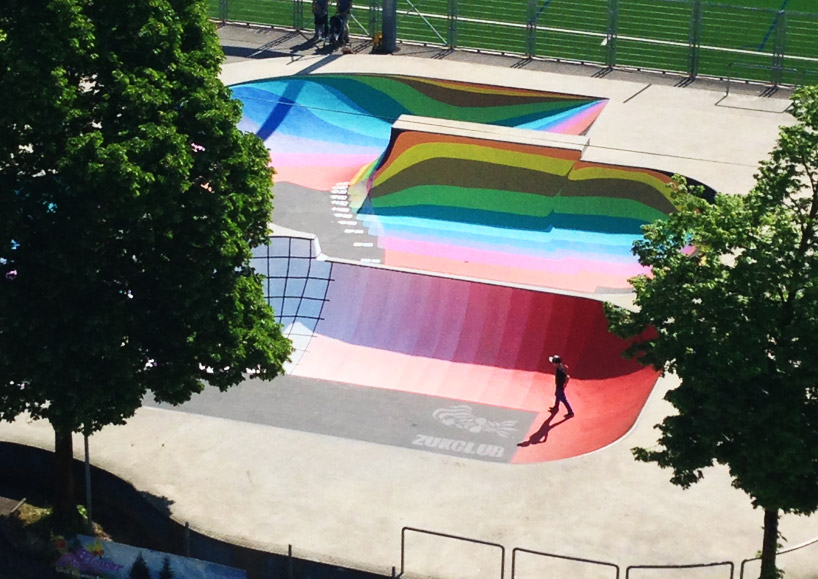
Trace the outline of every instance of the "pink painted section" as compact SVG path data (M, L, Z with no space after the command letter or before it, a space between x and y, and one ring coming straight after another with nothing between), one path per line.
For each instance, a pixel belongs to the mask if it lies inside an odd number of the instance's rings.
M542 407L544 393L553 388L546 374L470 364L432 358L421 358L407 354L363 346L356 346L323 336L316 336L311 342L307 353L293 374L299 376L415 393L498 406L540 411ZM461 346L465 348L478 346L467 340ZM321 359L321 365L312 362ZM331 378L327 373L331 367Z
M276 172L274 183L286 182L317 190L328 191L339 182L349 182L360 169L360 165L339 166L311 165L288 165L278 166L274 164Z
M341 146L336 143L323 142L311 138L276 134L274 138L268 139L265 143L270 151L271 161L277 173L274 179L276 183L287 182L310 188L321 190L329 190L337 183L351 180L361 167L371 163L382 153L382 149L347 145Z
M589 261L585 269L576 266L576 260L565 263L565 267L557 260L542 260L552 262L551 269L524 269L498 263L484 263L459 260L407 252L386 251L384 262L390 266L418 270L441 271L451 275L493 280L514 284L538 286L591 293L605 287L619 288L622 280L643 273L643 268L637 264L619 269L612 267L608 264L596 267L599 263L594 264Z
M611 260L604 262L587 258L587 254L560 250L559 259L550 259L524 254L511 254L507 252L484 249L477 249L461 246L403 239L392 236L380 238L378 243L380 247L388 251L393 250L398 253L407 253L434 257L444 255L453 260L475 264L498 265L524 270L538 270L543 269L558 270L571 275L590 270L597 271L604 275L637 275L646 269L631 260L617 263Z
M564 409L556 415L551 424L564 421L547 431L547 441L519 448L512 461L519 464L540 462L567 458L602 448L624 436L632 427L651 392L656 379L656 373L648 368L642 368L629 375L621 376L616 379L590 380L572 379L566 391L569 400L576 414L574 418L563 420ZM546 404L534 422L531 429L524 438L528 439L549 416L547 409L554 401L554 388L552 379L542 393Z
M584 134L598 117L607 103L607 101L601 101L591 106L581 113L573 115L567 120L549 126L549 131L563 134L580 135Z
M600 302L540 292L381 269L335 264L325 306L313 340L292 373L298 376L404 391L484 404L543 412L553 401L553 367L546 358L559 352L570 366L573 377L569 387L569 397L576 410L577 417L553 429L548 444L520 448L514 462L534 462L587 453L614 442L632 426L658 375L620 356L627 343L608 333Z
M320 167L355 167L357 171L362 166L372 162L377 157L377 153L373 155L367 154L348 155L342 154L336 154L320 159ZM298 166L317 166L315 155L299 153L275 153L270 156L283 167Z

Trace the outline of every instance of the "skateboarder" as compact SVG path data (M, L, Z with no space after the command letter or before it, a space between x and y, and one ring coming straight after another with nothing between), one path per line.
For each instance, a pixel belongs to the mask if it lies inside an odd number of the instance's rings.
M553 406L549 408L550 412L555 413L559 410L559 406L561 402L565 405L567 412L565 416L567 418L573 417L574 413L571 406L568 401L565 394L565 389L570 379L567 366L563 362L559 355L550 356L548 360L556 366L555 373L555 401Z

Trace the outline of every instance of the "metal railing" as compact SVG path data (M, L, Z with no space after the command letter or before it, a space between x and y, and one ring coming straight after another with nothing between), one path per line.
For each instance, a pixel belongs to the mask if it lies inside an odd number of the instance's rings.
M786 75L788 71L818 70L818 13L741 7L700 0L573 0L567 3L547 0L397 0L397 38L401 42L513 54L528 58L542 58L590 63L610 68L632 68L676 73L693 78L701 76L726 78L733 74L732 63L745 62L740 80L778 84L796 84L805 79L803 75ZM302 0L208 0L209 13L213 19L304 29L312 28L310 4ZM354 4L349 26L352 35L372 38L382 30L382 0L368 0Z
M461 536L438 532L430 530L417 528L407 526L402 528L401 535L401 554L400 573L396 577L403 577L405 572L405 544L407 531L462 541L493 547L499 548L501 553L500 568L500 579L504 579L505 569L505 547L499 544Z
M407 531L499 548L501 553L500 572L500 579L504 579L505 569L505 554L506 550L503 545L476 539L407 526L401 529L401 550L400 573L396 574L393 566L392 575L393 579L403 577L406 571L406 535ZM620 566L614 563L609 562L545 552L516 547L512 549L511 568L511 579L515 579L518 568L517 559L518 553L524 553L549 558L581 563L608 568L615 572L615 579L620 579ZM676 570L726 567L729 572L729 578L733 579L735 575L735 564L731 561L695 564L631 565L625 568L625 579L630 579L632 570ZM818 543L818 537L795 546L776 552L780 556L797 551ZM739 579L744 579L745 568L746 564L761 559L758 556L741 561Z
M618 565L612 563L582 558L537 551L520 548L514 548L512 551L511 574L511 579L515 579L516 567L516 561L517 553L524 553L536 555L544 557L564 560L613 568L615 571L615 579L619 579L620 575L620 569Z
M818 537L809 541L807 541L799 545L783 550L777 552L777 556L779 556L799 550L811 545L818 543ZM743 560L740 565L740 570L739 579L744 579L745 565L750 562L760 560L760 555L752 558Z
M737 68L748 70L761 70L766 71L770 68L760 65L751 63L739 62L731 62L728 66L728 73L726 77L726 95L729 96L731 86L731 82L742 79L742 77L734 74L733 70ZM783 67L771 73L773 77L777 77L780 82L771 82L775 87L781 84L780 80L784 72L788 72L791 73L797 77L803 77L804 71L798 71L798 69L788 67L783 69Z
M730 579L733 579L735 567L733 562L728 561L726 562L720 562L696 564L678 565L632 565L626 568L626 572L625 579L630 579L630 574L631 570L640 569L646 570L675 569L692 569L728 566L730 574Z

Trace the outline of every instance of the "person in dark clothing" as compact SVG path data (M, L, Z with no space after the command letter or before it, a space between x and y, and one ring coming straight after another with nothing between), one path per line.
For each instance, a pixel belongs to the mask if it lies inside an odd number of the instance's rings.
M326 39L329 33L329 0L314 0L312 6L315 29L315 38L322 40Z
M336 13L340 18L342 22L343 38L342 40L344 44L349 44L349 30L348 21L352 7L352 0L337 0L336 7Z
M570 379L568 372L568 368L563 362L559 355L550 356L548 360L556 366L555 373L555 401L553 406L549 408L549 412L556 413L559 409L560 403L563 403L567 409L566 418L574 416L574 412L565 395L565 389Z

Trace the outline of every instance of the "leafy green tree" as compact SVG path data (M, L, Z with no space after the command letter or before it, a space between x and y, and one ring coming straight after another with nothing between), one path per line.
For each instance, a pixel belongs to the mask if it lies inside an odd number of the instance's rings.
M151 574L144 558L140 552L131 567L129 574L129 579L151 579Z
M109 424L121 424L139 408L147 391L166 403L182 403L208 383L224 389L240 382L248 369L268 379L278 375L291 350L263 297L261 280L248 265L252 246L265 242L272 209L271 170L267 151L257 137L236 130L241 108L218 78L223 54L201 0L5 0L0 3L0 377L0 419L11 420L23 412L49 421L54 428L58 491L54 514L63 523L73 510L72 432L92 433Z
M796 92L791 111L797 123L782 128L775 148L756 174L756 185L748 196L717 195L713 204L703 200L682 179L676 180L675 197L680 209L667 220L644 227L644 238L633 246L641 264L651 267L653 275L634 278L635 311L605 305L611 329L621 336L634 336L652 327L652 338L640 341L628 352L645 363L677 375L682 382L665 396L677 411L657 426L661 434L655 448L634 448L635 457L672 470L671 482L685 488L701 479L705 468L716 463L728 466L734 486L744 491L764 514L761 578L777 578L776 558L779 512L809 514L818 508L818 253L818 89L812 87Z

